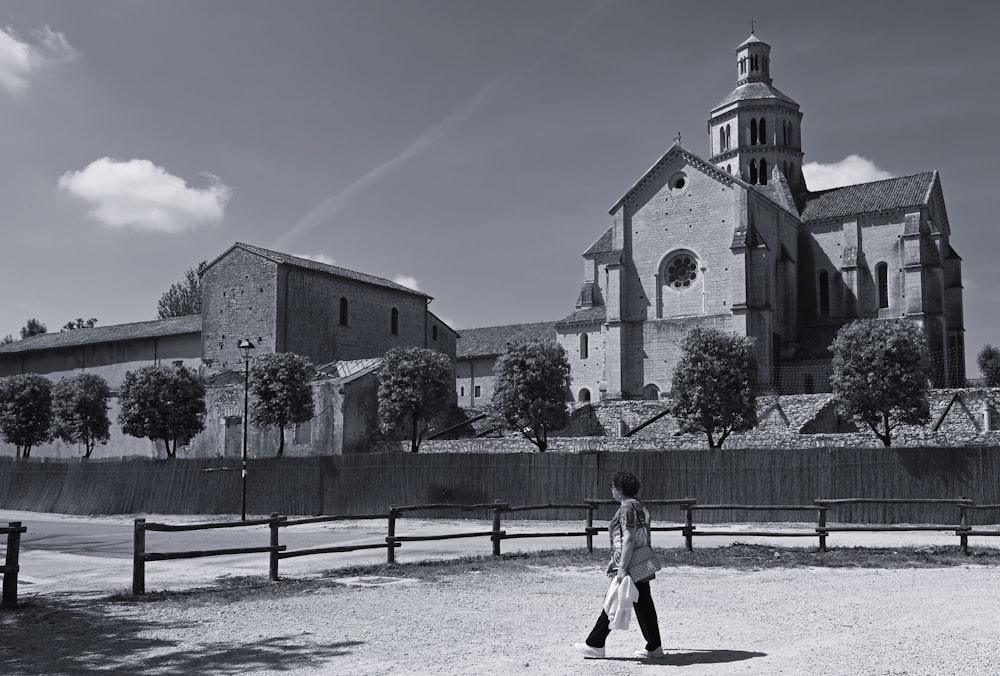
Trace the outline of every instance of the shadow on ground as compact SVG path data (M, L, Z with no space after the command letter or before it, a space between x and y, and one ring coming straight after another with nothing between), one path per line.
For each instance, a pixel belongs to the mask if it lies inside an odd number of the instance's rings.
M148 638L152 634L162 635L171 628L164 623L140 620L119 614L113 604L92 602L61 598L46 598L28 601L15 610L0 612L0 633L3 637L4 648L0 653L0 674L195 674L199 673L236 674L264 670L279 672L324 666L337 673L335 657L348 655L361 642L345 641L320 646L304 643L302 636L270 637L250 644L212 643L181 644L177 641Z
M735 650L696 650L685 652L676 652L668 651L663 658L611 657L606 659L612 661L620 661L654 665L687 666L702 664L715 664L735 662L766 656L766 653Z

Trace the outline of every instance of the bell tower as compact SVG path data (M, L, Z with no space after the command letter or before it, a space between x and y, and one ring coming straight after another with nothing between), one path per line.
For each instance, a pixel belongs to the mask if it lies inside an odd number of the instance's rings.
M770 71L770 45L751 34L736 50L737 87L711 111L708 123L710 138L710 161L720 169L739 176L748 183L765 185L772 182L772 173L776 167L785 177L793 194L806 190L801 171L803 155L801 148L801 113L796 102L773 86Z

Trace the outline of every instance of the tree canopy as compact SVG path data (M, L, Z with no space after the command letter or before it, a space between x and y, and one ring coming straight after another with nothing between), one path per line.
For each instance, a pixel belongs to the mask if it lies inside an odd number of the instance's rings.
M68 322L62 327L61 331L69 331L84 328L91 328L95 326L97 322L96 318L83 319L81 316L76 319Z
M32 447L51 440L52 402L52 386L49 380L39 374L19 374L0 379L0 435L6 441L15 445L17 457L29 458Z
M201 282L199 274L207 265L207 261L203 261L195 268L189 269L185 272L182 280L171 285L169 289L162 295L157 304L157 317L160 319L201 314Z
M490 407L491 413L510 428L518 431L543 453L548 447L548 433L565 427L570 418L567 402L571 381L569 364L564 350L560 344L540 341L521 341L506 344L504 353L498 357L494 367L495 387Z
M417 452L433 417L445 408L452 392L454 379L451 360L445 355L437 351L414 347L391 348L384 357L384 364L379 372L378 405L379 427L386 434L407 425L409 433L412 452Z
M283 455L284 445L284 431L288 426L309 421L314 417L314 400L309 381L313 374L312 364L305 358L292 353L266 353L251 361L249 377L249 386L253 399L250 410L250 421L257 427L277 426L279 433L279 444L277 455Z
M681 343L682 355L674 370L672 383L673 397L671 412L678 421L682 433L705 433L709 448L720 448L732 432L748 430L756 424L756 393L758 369L751 338L708 328L696 327L687 332Z
M33 336L47 333L47 326L35 318L29 318L27 321L25 326L20 329L20 333L21 339L24 339Z
M928 375L926 345L922 329L911 321L866 319L853 322L841 328L831 346L834 357L831 383L840 407L845 414L869 427L886 447L890 446L893 433L902 425L924 424L929 420Z
M1000 387L1000 349L996 348L989 344L986 344L979 353L977 357L977 364L984 379L987 387Z
M186 444L197 434L203 430L205 425L205 386L200 376L194 371L185 367L147 366L126 373L120 394L120 411L118 421L124 433L132 436L154 440L162 440L165 444L168 458L176 457L177 443Z
M108 401L110 397L110 389L106 381L98 375L90 373L83 373L57 382L53 388L53 436L69 443L79 443L84 445L84 457L90 457L97 443L107 443L110 437L110 422L108 414Z

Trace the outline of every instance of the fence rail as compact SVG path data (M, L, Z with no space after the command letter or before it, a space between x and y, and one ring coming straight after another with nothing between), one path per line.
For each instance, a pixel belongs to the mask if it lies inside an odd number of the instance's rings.
M6 527L0 527L0 534L6 533L7 537L5 563L0 569L3 573L2 592L0 596L0 607L7 609L17 608L17 585L19 568L20 535L28 530L19 521L9 522Z
M145 593L145 562L174 559L254 553L270 553L269 577L274 581L279 581L279 562L283 559L313 555L381 549L385 549L387 563L396 563L396 551L406 542L422 542L469 538L491 538L493 556L501 556L501 541L509 539L548 537L585 537L588 551L593 552L593 535L608 530L606 526L594 526L594 514L600 507L619 505L618 500L588 499L583 503L553 503L513 506L504 501L467 505L444 503L421 505L391 506L387 513L375 514L321 516L293 519L274 513L269 518L234 522L177 525L148 523L143 519L135 519L133 595ZM724 503L699 505L694 497L679 499L653 499L643 501L646 506L679 507L684 513L684 524L653 527L653 531L673 531L682 533L687 551L692 551L694 536L799 537L817 538L820 552L827 552L827 537L834 532L927 531L953 532L960 537L961 551L968 556L968 537L976 535L1000 536L1000 530L975 529L967 524L966 510L1000 509L1000 504L975 505L970 499L876 499L872 498L816 499L812 505L772 505ZM827 524L828 512L840 506L855 504L929 504L955 505L959 510L959 522L954 525L885 525ZM270 532L270 544L261 546L180 552L147 552L145 548L145 531L173 532L245 527L267 524ZM382 542L315 547L291 550L280 543L280 530L301 525L349 520L387 520L386 536ZM716 512L724 510L755 512L812 511L817 513L817 524L813 531L769 529L751 530L701 530L694 524L696 512ZM423 535L401 535L396 532L398 523L408 513L437 510L492 511L492 529L480 531ZM503 528L503 515L540 510L577 510L585 512L585 525L580 531L509 533Z

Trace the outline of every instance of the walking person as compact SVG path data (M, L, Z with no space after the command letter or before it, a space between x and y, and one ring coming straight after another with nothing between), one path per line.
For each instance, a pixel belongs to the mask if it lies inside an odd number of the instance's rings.
M650 544L650 523L649 512L636 497L640 487L640 481L628 471L618 471L613 475L611 487L613 497L622 504L610 521L608 527L612 556L606 570L608 577L616 577L619 583L629 575L638 591L638 598L633 605L636 618L646 643L643 649L636 651L634 655L640 658L664 658L655 607L650 590L650 583L659 567ZM605 642L611 630L611 622L607 611L603 610L585 642L572 645L587 658L603 658L605 654Z

